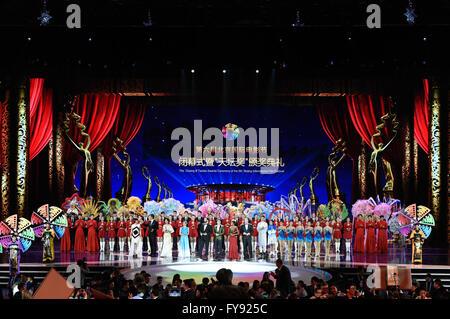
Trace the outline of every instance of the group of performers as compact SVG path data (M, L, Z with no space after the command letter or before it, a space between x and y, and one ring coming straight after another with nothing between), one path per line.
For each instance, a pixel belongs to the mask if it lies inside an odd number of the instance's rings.
M162 213L156 215L138 215L131 212L126 218L122 215L118 217L112 216L108 222L102 213L96 218L92 215L88 220L84 220L81 215L71 214L68 219L68 226L61 240L61 250L65 251L88 252L125 251L125 244L130 255L139 256L145 251L151 256L157 256L163 258L171 258L173 250L177 250L178 258L185 258L195 256L202 259L213 258L219 260L226 257L230 260L251 259L256 253L261 258L282 256L293 257L319 257L322 251L327 259L333 246L336 256L340 256L342 243L346 254L350 254L352 239L354 244L354 253L386 253L388 249L387 238L387 222L381 217L368 215L364 218L360 214L354 223L348 217L344 222L338 217L319 217L314 215L310 218L293 215L283 219L276 215L268 220L263 216L254 215L252 219L247 214L236 214L231 218L228 213L222 218L216 215L211 214L206 217L196 217L190 210L178 215Z

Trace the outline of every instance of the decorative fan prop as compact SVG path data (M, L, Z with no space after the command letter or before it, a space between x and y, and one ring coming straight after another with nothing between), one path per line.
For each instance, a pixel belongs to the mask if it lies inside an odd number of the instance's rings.
M38 208L37 212L33 212L31 218L32 225L36 226L33 229L36 237L41 237L46 227L47 222L52 227L55 232L57 238L60 239L63 235L68 224L67 216L61 208L54 206L50 206L46 204Z
M399 225L398 230L403 236L408 237L417 223L424 234L427 239L431 233L433 225L435 227L435 221L430 209L424 206L417 206L416 204L412 204L407 207L399 212L398 217L398 223Z
M28 250L32 243L35 238L35 234L32 227L32 223L28 220L22 217L20 219L17 214L10 216L0 223L0 242L3 247L7 248L12 241L12 237L16 236L20 244L20 248L24 253Z

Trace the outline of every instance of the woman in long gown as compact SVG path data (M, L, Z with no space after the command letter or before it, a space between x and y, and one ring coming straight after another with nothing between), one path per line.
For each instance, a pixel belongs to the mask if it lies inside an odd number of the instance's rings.
M179 254L178 257L181 258L186 258L190 257L189 238L189 227L187 227L187 221L183 221L183 225L179 230L180 239L178 249Z
M359 253L364 252L364 247L365 227L365 223L363 219L362 220L362 215L358 215L358 218L355 223L355 230L356 228L354 247L354 252L358 252Z
M375 253L376 251L376 247L375 228L375 223L373 220L372 216L369 215L368 220L366 224L367 233L366 238L366 252L369 253Z
M48 262L52 262L54 259L54 239L56 235L54 231L51 227L50 224L46 224L46 228L43 232L42 236L43 248L43 261L44 263Z
M78 215L78 219L75 223L76 233L75 232L74 250L80 252L84 252L86 249L84 229L86 226L85 221L83 220L81 215Z
M71 218L67 218L68 224L66 228L65 226L65 230L63 235L61 239L60 250L63 251L69 251L71 250L71 246L70 229L72 227L72 223L70 219Z
M173 243L172 238L172 234L174 231L173 226L169 223L169 219L165 219L165 223L162 230L163 232L163 238L162 251L160 257L167 257L171 258L172 256L172 249Z
M88 227L87 246L87 251L92 252L97 252L99 249L99 244L96 231L97 227L97 223L94 219L94 218L93 214L92 216L91 214L90 219L86 224L87 229Z
M377 226L378 230L377 247L377 251L380 253L386 253L388 252L388 248L387 231L388 225L383 216L381 216Z
M229 229L229 246L228 259L231 260L239 260L240 258L238 251L237 239L239 235L239 231L234 220L231 220L231 225Z
M270 251L270 256L271 258L275 256L276 256L276 252L277 238L276 234L277 230L277 227L274 225L273 220L271 220L269 221L268 232L268 243Z

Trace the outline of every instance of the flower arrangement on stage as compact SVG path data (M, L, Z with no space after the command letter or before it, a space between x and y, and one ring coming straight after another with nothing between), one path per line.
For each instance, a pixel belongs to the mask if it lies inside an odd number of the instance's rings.
M147 212L148 215L152 214L156 215L160 213L161 205L162 204L157 202L153 200L152 201L148 201L144 203L144 211Z
M61 206L61 208L65 210L68 215L72 214L73 213L77 215L81 213L83 200L77 193L75 193L70 197L65 199L65 201Z
M135 196L132 196L128 198L127 202L126 207L129 211L134 213L134 214L143 216L144 212L144 209L142 205L141 204L142 202L140 198Z
M129 210L125 206L121 206L118 211L117 216L118 218L119 216L119 218L123 216L125 219L128 218L129 214Z
M170 199L166 199L161 202L160 211L160 212L164 212L168 215L170 215L174 214L175 211L177 215L180 209L180 208L184 208L184 205L179 201L173 198L168 198Z
M201 211L202 217L206 217L210 214L213 214L217 212L219 208L220 207L211 200L207 200L209 201L204 202L199 208L200 213Z
M373 211L374 214L380 217L382 216L387 220L390 216L392 212L392 206L386 203L382 202L375 207Z
M355 202L352 207L352 213L353 217L356 217L361 214L364 216L366 216L373 213L373 211L376 205L376 203L374 203L373 199L369 200L361 199Z

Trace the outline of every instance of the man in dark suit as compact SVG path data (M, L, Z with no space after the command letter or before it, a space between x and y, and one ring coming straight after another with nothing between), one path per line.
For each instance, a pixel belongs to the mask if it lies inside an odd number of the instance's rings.
M147 222L148 232L148 236L150 243L150 248L151 254L149 254L153 257L156 257L156 253L157 251L156 247L157 243L157 237L156 233L158 228L158 224L155 220L154 218L154 214L150 214Z
M248 223L248 218L245 218L244 222L245 223L241 225L240 232L242 236L244 255L244 259L247 260L252 258L252 241L251 236L253 232L253 227L252 225Z
M224 231L224 227L225 226L221 225L221 220L217 218L217 223L214 227L213 233L214 235L214 251L215 259L217 260L223 258L223 245Z
M198 227L199 239L198 258L200 259L207 260L208 255L209 251L209 244L211 236L212 230L212 225L208 223L208 219L205 217L202 224ZM203 259L203 248L205 248L205 256Z
M271 272L272 277L276 279L276 289L280 291L280 296L282 297L286 297L292 292L295 290L295 285L293 281L292 280L290 271L287 267L283 265L283 263L281 259L277 259L276 264L277 268L275 272Z

